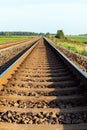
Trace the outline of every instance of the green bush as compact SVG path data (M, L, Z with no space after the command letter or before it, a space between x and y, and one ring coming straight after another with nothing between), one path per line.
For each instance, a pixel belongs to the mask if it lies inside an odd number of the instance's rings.
M56 38L63 39L65 39L64 32L62 30L58 30L57 33Z

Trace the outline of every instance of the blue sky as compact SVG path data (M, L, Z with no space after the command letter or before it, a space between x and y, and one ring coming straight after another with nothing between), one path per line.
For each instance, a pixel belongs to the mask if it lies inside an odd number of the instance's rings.
M55 32L59 29L63 29L64 33L67 34L84 34L86 33L87 35L87 0L0 0L0 31L27 31L38 32L42 32L47 33L45 32L57 33Z

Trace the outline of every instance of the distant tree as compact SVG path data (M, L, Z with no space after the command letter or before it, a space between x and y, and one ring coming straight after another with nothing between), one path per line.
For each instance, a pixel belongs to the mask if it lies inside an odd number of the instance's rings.
M9 37L10 33L8 32L7 31L5 35L8 37Z
M65 38L63 30L57 30L56 38L62 39L66 39Z
M40 33L37 35L41 36L45 36L45 34L44 33Z
M48 31L46 34L46 37L50 37L50 33Z

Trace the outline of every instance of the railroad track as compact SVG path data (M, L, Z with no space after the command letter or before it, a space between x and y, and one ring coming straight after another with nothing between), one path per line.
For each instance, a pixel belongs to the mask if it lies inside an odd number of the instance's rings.
M87 92L87 75L85 75L80 69L75 66L65 57L52 46L47 39L43 38L42 38L37 42L21 57L12 65L4 72L1 74L0 79L1 84L0 99L0 130L20 130L18 129L25 130L87 130L87 96L86 98Z
M0 44L0 51L1 49L5 49L9 47L10 47L21 44L26 42L30 42L32 40L27 39L25 40L15 41L6 43Z

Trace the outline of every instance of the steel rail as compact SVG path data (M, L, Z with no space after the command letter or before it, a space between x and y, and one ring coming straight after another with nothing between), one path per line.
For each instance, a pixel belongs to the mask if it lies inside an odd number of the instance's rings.
M46 38L44 38L51 47L53 50L54 52L55 50L56 54L58 54L62 60L63 60L66 65L68 65L68 66L77 76L77 78L81 80L81 83L87 85L87 74L84 72L77 66L71 61L59 50L54 46L52 41L51 41Z
M63 57L61 52L59 53L57 49L50 43L48 39L41 39L43 40L37 42L20 57L7 69L0 75L2 79L2 84L5 83L5 79L8 80L8 78L10 78L9 82L7 80L6 82L7 83L0 95L1 101L6 100L5 102L6 104L10 103L14 101L13 105L7 106L5 105L1 106L0 111L2 115L0 123L0 130L20 130L18 129L25 130L75 130L87 130L87 120L85 123L86 117L84 119L82 116L86 115L87 109L87 105L83 103L79 106L75 103L76 106L71 105L70 107L63 108L59 108L56 104L52 109L51 106L48 108L39 107L41 108L36 108L33 106L32 108L28 106L28 107L23 106L23 108L20 107L19 103L15 105L15 104L19 99L19 101L27 103L27 101L39 102L43 101L43 100L47 102L56 100L57 101L61 100L65 103L65 107L69 104L64 102L68 101L72 103L72 101L78 102L86 98L86 95L85 97L81 91L82 95L80 95L77 92L75 96L73 91L72 96L68 91L69 95L56 96L52 94L51 96L44 96L46 95L37 96L19 95L17 94L18 90L19 92L21 91L26 93L33 89L35 91L41 91L42 93L42 89L46 90L47 94L51 91L55 90L55 93L57 89L61 91L66 90L74 89L74 91L80 91L78 87L81 81L78 82L77 77L75 81L74 80L73 82L74 78L73 72L74 73L76 74L75 70L71 67L70 63L66 63L69 61L64 57ZM41 80L41 75L42 75L45 69L47 73L48 67L48 63L49 61L49 66L52 65L55 70L55 71L50 68L50 72L54 74L57 72L58 74L61 73L66 79L66 74L65 77L63 74L60 68L61 61L64 68L62 68L66 71L66 67L69 74L68 73L67 76L71 76L72 73L73 77L69 81L67 77L67 82L66 81L66 80L59 82L58 83L57 79L55 83L56 76L54 79L54 76L50 76L51 77L51 81L49 80L49 75L47 81L46 76L45 74L44 78L45 77L43 82L43 77ZM27 112L33 114L33 117L31 114L30 116L32 121L35 119L36 122L30 122L26 123L26 119L23 118L23 123L21 122L18 124L15 119L13 123L13 119L16 117L16 113L13 118L14 111L15 112L22 118L20 115L24 113L28 116ZM70 120L69 118L65 120L64 119L65 123L61 122L60 123L61 119L61 117L58 122L54 122L54 125L50 122L46 124L43 124L43 119L48 119L49 117L49 122L52 118L54 120L56 119L55 114L60 114L58 118L63 114L63 118L62 119L68 117L68 112L70 115ZM30 85L32 87L26 88L26 83L31 83L31 82L35 85L40 85L42 86L43 84L48 86L51 84L49 83L53 84L52 88L38 88L32 88L35 86ZM34 80L34 75L37 72L41 72L41 71L37 69L42 65L42 68L39 68L42 70L42 74L40 73L35 77L38 79L38 75L40 80L37 80L32 81L33 78ZM55 89L54 85L59 83L65 85L66 82L67 84L62 88L61 85ZM79 116L79 112L81 113L82 111L82 114L80 118L82 118L81 124L78 123L79 119L77 119ZM44 116L45 112L49 114L51 111L54 115L51 116L50 120L49 115L48 116ZM7 92L10 92L6 90L15 90L17 95ZM34 72L33 77L29 78L30 72ZM7 117L7 121L4 119L3 121L4 113ZM18 84L24 83L24 86L18 86ZM72 118L71 115L73 113L75 117L77 114L77 117ZM24 73L26 70L26 76L23 75L22 71L22 69ZM40 125L38 121L38 117L41 119L40 123ZM30 53L33 53L32 56L28 57ZM34 114L38 114L38 112L40 116L36 116ZM12 118L10 123L8 123L10 118ZM59 56L59 62L56 61ZM8 115L8 112L10 112L11 116ZM74 121L73 123L74 118L76 118L76 122ZM76 86L73 85L72 82L75 83ZM79 72L77 72L78 77L79 76ZM70 88L67 86L69 83L70 87ZM29 79L27 81L27 75ZM16 120L20 121L20 118ZM69 120L71 121L69 122L65 122ZM10 86L11 84L15 87ZM36 49L34 53L34 48ZM84 81L86 84L86 79ZM26 80L23 78L26 77ZM23 79L25 80L23 82L22 78ZM32 70L36 68L36 70ZM34 115L35 118L33 120ZM14 75L11 74L15 73ZM47 89L48 89L48 92L47 93ZM20 63L24 62L23 63L23 64ZM57 77L60 78L60 76ZM4 92L6 92L8 93L4 93ZM27 72L29 73L28 75ZM85 102L87 101L86 99ZM16 69L16 73L15 72Z
M27 50L15 61L5 70L0 74L0 91L3 87L3 83L4 84L8 82L8 80L15 71L20 65L29 54L35 47L39 42L39 40L36 42Z

